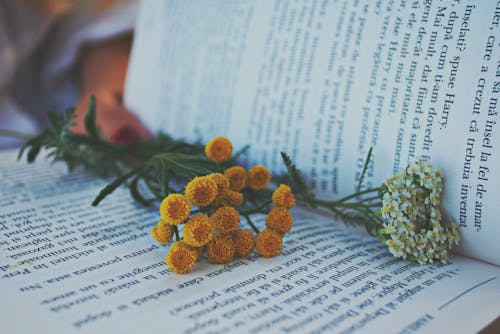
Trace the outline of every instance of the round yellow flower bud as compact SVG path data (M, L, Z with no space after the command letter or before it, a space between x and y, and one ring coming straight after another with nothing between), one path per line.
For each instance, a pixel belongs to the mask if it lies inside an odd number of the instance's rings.
M212 263L222 264L230 262L234 258L235 252L235 247L234 242L231 236L227 235L222 235L218 234L207 244L207 252L208 258Z
M170 194L163 200L160 206L160 214L163 219L166 223L171 224L177 225L182 223L189 217L190 213L190 205L188 200L183 195L179 194Z
M206 246L201 246L203 247L193 247L197 253L197 259L200 259L203 255L206 249Z
M279 208L273 208L268 214L266 218L266 226L270 229L274 230L279 233L282 234L289 232L293 223L293 218L289 210L290 209L283 208L277 207Z
M246 187L247 181L247 173L245 169L243 167L239 166L234 166L225 170L224 175L228 180L230 185L231 190L236 191L240 191Z
M216 210L211 217L215 230L220 233L225 234L232 233L236 231L238 227L240 220L240 216L238 211L232 207L225 206Z
M235 191L229 190L225 193L225 195L223 201L224 204L228 206L235 207L236 207L242 204L243 200L243 194Z
M217 186L215 182L206 176L196 177L187 184L185 188L185 194L190 203L195 206L207 206L216 198L217 194Z
M206 144L205 149L205 153L208 158L214 161L218 162L222 162L226 161L230 158L232 154L233 148L231 141L225 137L219 136L212 139Z
M261 165L258 165L251 168L248 175L250 187L255 190L262 190L266 188L269 184L271 179L271 175L269 171L266 167Z
M198 257L197 252L192 248L185 245L181 242L174 242L170 248L165 260L171 270L176 273L180 274L184 274L188 272L192 268L196 262Z
M173 226L168 224L164 221L160 220L157 224L157 225L152 228L151 232L153 239L163 245L165 245L171 241L173 236L174 231L174 227Z
M255 246L255 242L253 233L247 229L240 229L235 232L233 236L233 240L235 245L236 252L236 256L241 257L245 257L249 255L253 250Z
M272 199L272 200L275 206L279 207L290 208L295 207L296 203L295 198L291 191L290 187L284 184L282 184L273 192Z
M277 232L273 230L268 229L264 229L263 231L258 234L256 241L256 249L260 256L265 257L272 257L276 256L280 253L282 246L282 236Z
M223 174L219 173L212 173L207 176L210 180L214 181L217 187L217 196L221 196L226 193L225 192L229 190L229 182L228 180Z
M193 217L186 222L182 231L182 235L185 242L189 245L196 247L200 247L204 246L212 239L213 235L213 227L209 219L206 215L201 214Z

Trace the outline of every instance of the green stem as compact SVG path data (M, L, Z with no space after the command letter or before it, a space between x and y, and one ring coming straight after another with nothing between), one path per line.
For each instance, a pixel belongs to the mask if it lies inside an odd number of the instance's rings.
M0 136L12 137L14 138L30 140L36 136L30 135L16 131L3 129L0 129Z
M174 230L176 241L181 241L181 240L178 228L177 226L174 226Z
M244 216L246 219L248 223L251 227L256 233L257 234L261 233L260 232L259 229L255 226L248 215L244 215Z
M380 207L382 206L382 202L370 203L365 203L360 201L360 202L340 203L335 203L330 206L333 206L345 208L367 208Z
M359 181L356 191L357 192L359 192L361 189L364 178L365 175L369 164L372 153L373 147L370 147L370 148L367 155L362 171Z
M147 187L154 195L158 200L162 200L162 198L159 192L154 187L151 183L151 182L147 176L146 176L142 179L144 180Z
M379 192L380 191L380 187L376 187L378 188L372 188L366 189L362 191L358 191L353 193L353 194L346 196L335 201L336 202L340 203L359 196L362 195L369 193L375 192Z
M377 195L378 196L373 196L360 199L360 202L366 202L378 199L379 199L381 198Z

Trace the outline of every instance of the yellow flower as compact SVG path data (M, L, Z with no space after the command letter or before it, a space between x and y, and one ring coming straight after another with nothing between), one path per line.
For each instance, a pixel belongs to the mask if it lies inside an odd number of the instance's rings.
M185 225L182 232L183 238L185 242L189 245L196 247L201 247L207 244L211 239L213 235L213 227L209 219L206 215L197 215L188 220Z
M179 194L171 194L166 197L162 202L160 206L160 215L168 224L172 224L177 225L182 223L189 217L190 213L190 205L188 200L183 195Z
M266 226L270 229L274 230L279 233L282 234L289 232L293 223L293 218L289 210L290 209L283 208L277 207L279 208L273 208L268 214L266 218Z
M199 247L195 247L188 244L183 240L180 241L174 244L171 245L175 247L179 247L181 246L193 251L196 255L197 260L202 256L205 250L206 246Z
M292 194L291 189L290 187L284 184L282 184L273 192L272 199L273 203L278 207L290 208L295 207L296 204L294 195Z
M165 221L161 220L159 221L158 221L157 225L152 228L151 232L153 239L163 245L165 245L171 241L173 236L174 230L174 226L167 224Z
M236 207L242 204L243 200L243 194L235 191L229 190L225 194L223 202L226 206Z
M235 232L233 236L233 240L235 245L236 253L237 257L246 257L251 253L255 246L254 235L250 230L246 229L240 229Z
M234 242L231 236L227 235L223 235L219 234L214 237L207 245L207 252L208 258L212 263L222 264L230 262L233 258L235 254L235 247Z
M206 246L201 246L203 247L193 247L194 249L197 253L197 259L201 258L203 255L206 249Z
M198 257L197 252L193 248L189 247L182 242L174 242L170 248L169 252L165 258L165 261L173 272L180 274L184 274L188 272L194 265Z
M233 148L231 141L225 137L219 136L212 139L206 144L205 149L205 153L208 158L214 161L218 162L222 162L226 161L230 158L232 154Z
M232 233L236 231L240 221L240 216L238 211L232 207L225 206L216 210L211 217L213 224L216 231L223 234Z
M217 184L212 180L205 176L200 177L196 177L187 184L185 188L185 193L188 200L195 206L205 206L210 204L214 200L217 195Z
M217 186L217 195L213 202L212 201L211 205L213 208L217 208L224 205L224 200L228 191L230 191L229 185L229 181L227 179L223 174L219 173L213 173L207 176L207 177L213 181L214 181Z
M222 174L220 173L213 173L206 176L215 183L217 187L217 196L222 196L228 189L229 191L229 182L227 178Z
M249 171L249 175L248 175L250 187L255 190L262 190L266 188L269 184L271 179L271 175L269 171L266 167L261 165L259 165L252 167Z
M256 249L260 256L265 257L272 257L276 256L280 253L282 246L282 236L277 232L273 230L269 229L265 229L258 234L256 241Z
M230 185L231 190L236 191L240 191L246 187L247 181L247 173L245 169L243 167L239 166L235 166L229 168L225 170L224 175L228 180Z

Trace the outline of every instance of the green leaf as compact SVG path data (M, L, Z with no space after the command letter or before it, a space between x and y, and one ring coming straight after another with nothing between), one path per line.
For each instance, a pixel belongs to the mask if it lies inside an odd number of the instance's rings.
M22 145L22 146L19 151L17 159L20 160L24 153L26 149L30 148L30 152L32 148L32 147L36 145L40 145L40 148L43 144L44 140L46 136L46 132L43 133L36 137L32 138ZM31 158L34 159L30 161L30 160L29 156L27 159L30 163L31 162L36 158L37 154L36 154ZM39 151L38 149L38 152L35 153L38 153Z
M40 151L42 147L43 143L41 140L39 140L33 143L28 151L27 156L27 161L30 163L34 162Z
M96 125L95 121L96 117L96 99L94 95L93 94L90 98L88 106L87 113L86 112L84 123L87 134L92 138L99 138L100 131Z
M125 183L127 179L128 179L142 170L142 167L133 170L117 178L111 183L104 187L92 202L92 206L97 206L104 198L110 194L115 190L121 185Z
M358 183L356 192L359 192L361 189L364 177L366 173L367 168L370 161L373 149L373 147L370 147L366 158L365 161L360 178Z
M281 152L281 156L284 163L286 167L290 181L292 189L297 193L301 193L305 194L309 192L309 188L306 183L300 172L290 158L285 152Z
M130 193L134 200L145 206L147 206L151 205L154 200L155 199L147 199L143 197L138 188L139 183L141 176L137 176L130 182L129 187Z

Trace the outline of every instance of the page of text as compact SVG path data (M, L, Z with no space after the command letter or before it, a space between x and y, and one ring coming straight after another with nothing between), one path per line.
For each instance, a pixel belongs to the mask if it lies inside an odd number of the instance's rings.
M333 222L331 218L296 210L293 231L286 237L281 255L272 259L262 259L253 253L246 258L236 260L226 265L215 265L202 258L188 275L174 275L163 261L168 249L153 242L148 232L158 218L156 208L145 209L134 204L126 189L120 189L96 208L90 206L91 200L103 185L105 181L78 172L67 174L63 166L44 163L29 165L15 163L13 153L0 155L0 178L2 185L0 196L0 333L122 333L127 332L158 333L163 331L189 333L269 332L276 333L340 333L373 332L398 333L452 331L459 334L477 331L497 316L500 308L500 268L459 257L452 257L452 263L422 266L394 259L378 241Z
M145 1L139 14L125 98L127 103L153 131L161 130L180 138L207 140L216 135L226 135L239 147L250 144L248 163L263 163L277 171L283 168L279 151L289 152L320 195L333 197L350 193L355 189L369 148L374 147L373 159L368 169L367 186L377 185L392 172L397 172L417 157L429 159L444 171L446 182L444 203L449 214L459 223L463 236L460 252L500 265L500 227L496 202L500 189L497 124L497 102L500 89L500 52L499 41L500 3L496 1L369 1L277 1Z

